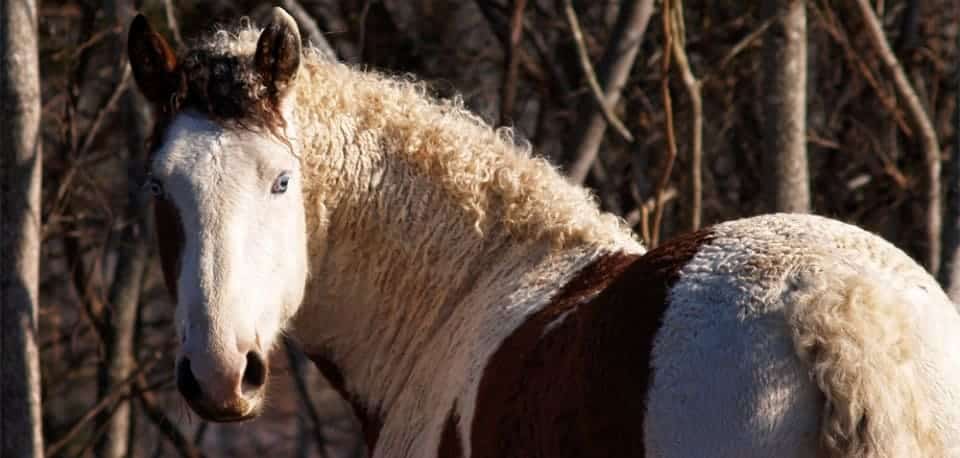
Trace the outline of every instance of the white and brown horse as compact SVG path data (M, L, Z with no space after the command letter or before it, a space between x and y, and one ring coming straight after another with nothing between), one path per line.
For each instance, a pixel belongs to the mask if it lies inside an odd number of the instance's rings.
M459 102L432 99L420 84L352 69L302 45L296 24L279 8L265 30L245 26L217 32L177 55L141 16L131 24L128 52L139 87L152 103L159 118L149 166L165 277L178 305L176 327L182 342L176 371L179 390L198 415L217 421L245 420L259 414L265 390L268 354L282 332L294 336L336 387L354 404L375 457L935 457L960 455L960 348L960 317L934 280L897 248L855 227L815 216L770 215L721 224L669 242L647 253L617 218L601 213L587 191L569 184L550 165L467 112Z

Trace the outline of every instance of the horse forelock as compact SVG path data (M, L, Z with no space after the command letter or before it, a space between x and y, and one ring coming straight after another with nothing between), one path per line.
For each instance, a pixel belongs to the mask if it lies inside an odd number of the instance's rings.
M190 110L228 127L268 132L282 139L286 124L277 93L268 89L263 78L254 68L253 58L260 30L244 22L234 30L222 29L196 39L178 56L175 70L175 80L179 81L176 89L165 102L156 108L157 118L150 140L149 152L152 156L162 143L164 133L177 115L185 111Z

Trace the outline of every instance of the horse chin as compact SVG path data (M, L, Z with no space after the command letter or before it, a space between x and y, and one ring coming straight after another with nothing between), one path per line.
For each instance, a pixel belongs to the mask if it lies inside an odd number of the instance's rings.
M239 399L227 405L217 405L204 401L196 401L186 400L192 411L205 420L220 423L231 423L242 422L254 419L262 413L262 395L252 399Z

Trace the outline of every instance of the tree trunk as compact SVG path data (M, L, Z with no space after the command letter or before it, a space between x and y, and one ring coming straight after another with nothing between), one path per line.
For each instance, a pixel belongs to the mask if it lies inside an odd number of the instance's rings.
M767 12L772 21L764 48L765 83L764 87L767 122L764 131L766 149L769 204L771 211L782 212L810 212L809 177L806 144L806 93L807 83L806 64L806 13L804 0L772 0L764 3Z
M131 222L116 239L118 240L116 272L109 290L108 301L101 318L104 355L98 370L98 394L101 399L113 391L115 386L126 381L136 366L136 355L133 343L143 275L149 258L149 226L146 221L149 216L149 205L144 201L140 186L145 155L144 147L149 131L150 122L146 104L132 91L127 90L120 102L123 124L127 137L128 167L127 179L128 201L125 211L125 219ZM123 458L128 456L131 421L131 403L129 398L123 397L112 410L105 410L98 420L98 424L106 423L103 434L97 444L97 456L103 458ZM136 11L131 0L115 0L112 4L114 21L125 29ZM116 50L116 56L121 59L118 68L118 84L124 84L126 59L122 50Z
M40 394L40 375L36 332L37 326L41 215L40 202L42 156L39 132L41 105L39 82L36 3L31 0L0 0L0 456L14 458L43 456Z
M956 303L960 300L960 90L956 90L955 94L954 125L954 144L948 161L946 193L946 201L943 232L942 263L939 273L938 279L952 301ZM955 71L954 76L956 87L960 88L960 66ZM960 33L957 37L957 45L960 50Z
M138 313L143 275L149 260L149 228L150 206L144 200L141 188L145 141L149 126L148 114L144 110L146 102L136 100L135 93L129 92L123 98L125 127L128 137L129 165L127 174L128 200L126 216L131 222L119 236L116 272L109 291L108 304L103 313L104 358L99 369L99 396L104 397L128 378L136 366L136 355L133 343ZM111 412L106 412L100 421L108 423L97 448L97 456L103 458L122 458L127 456L131 423L130 399L124 397Z

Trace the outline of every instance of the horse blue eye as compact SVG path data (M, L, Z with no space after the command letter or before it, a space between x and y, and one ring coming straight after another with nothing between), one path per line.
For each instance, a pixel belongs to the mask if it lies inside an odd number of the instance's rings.
M284 171L275 181L270 191L274 194L281 194L285 193L288 187L290 179L290 174Z

